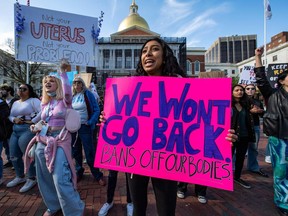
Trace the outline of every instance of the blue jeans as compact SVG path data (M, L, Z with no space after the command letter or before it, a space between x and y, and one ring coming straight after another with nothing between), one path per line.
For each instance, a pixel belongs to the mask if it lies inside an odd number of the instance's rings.
M28 124L14 124L13 127L13 131L9 141L10 157L10 159L15 169L16 176L19 177L24 177L24 163L22 158L25 153L27 146L30 141L34 136L34 135L30 130L30 125ZM36 176L35 165L34 167L34 162L33 162L30 167L28 172L28 176L29 178L34 177Z
M74 189L72 181L72 173L65 155L64 150L60 147L57 148L56 153L54 164L54 169L52 173L48 171L44 154L45 145L39 142L38 141L35 153L35 158L36 170L38 182L38 186L44 202L47 207L51 213L54 213L61 209L65 216L78 216L82 215L85 207L85 205L81 199L78 192Z
M78 131L78 135L76 143L75 142L76 137L76 133L72 134L72 143L73 147L72 148L73 158L75 159L76 163L76 167L77 175L79 176L83 175L84 170L83 165L82 144L83 146L87 163L90 169L92 174L97 181L98 181L103 177L103 173L97 168L94 167L94 163L96 151L96 142L93 141L93 134L95 131L91 129L92 128L88 125L82 124L80 129Z
M256 138L255 142L249 142L248 147L248 156L247 165L247 169L251 171L259 171L259 166L257 158L258 154L258 147L260 135L260 126L254 126L255 134L255 138Z
M1 156L2 155L1 152L2 154L3 145L3 141L0 141L0 180L3 176L3 160Z

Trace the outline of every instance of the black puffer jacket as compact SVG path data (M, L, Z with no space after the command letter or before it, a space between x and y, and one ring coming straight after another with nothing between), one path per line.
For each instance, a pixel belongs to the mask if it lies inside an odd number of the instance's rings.
M256 80L260 91L267 101L268 99L267 110L263 117L263 130L265 134L269 136L273 136L278 138L288 140L288 93L281 87L277 89L272 88L269 83L265 74L265 67L254 68L256 75Z

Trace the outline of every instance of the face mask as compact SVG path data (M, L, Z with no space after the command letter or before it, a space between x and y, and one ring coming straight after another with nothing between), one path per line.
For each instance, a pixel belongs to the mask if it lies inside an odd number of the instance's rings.
M51 97L55 97L56 96L56 92L47 92L47 95Z

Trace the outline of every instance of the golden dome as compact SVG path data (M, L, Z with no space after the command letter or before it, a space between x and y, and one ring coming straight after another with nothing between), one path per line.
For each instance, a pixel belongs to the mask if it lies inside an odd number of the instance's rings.
M137 25L135 26L139 26L146 29L150 30L148 24L145 20L145 19L140 16L137 14L131 14L122 21L119 26L118 31L122 31L123 30L131 27Z
M129 16L124 19L120 24L118 30L119 31L121 31L125 29L129 28L133 26L137 26L150 30L148 23L146 22L144 18L143 18L137 13L138 9L138 7L135 2L135 0L133 0L131 5L130 8L130 12Z

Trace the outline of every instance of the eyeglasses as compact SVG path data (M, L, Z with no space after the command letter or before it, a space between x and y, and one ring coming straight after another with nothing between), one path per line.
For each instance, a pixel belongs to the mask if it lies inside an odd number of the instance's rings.
M82 82L80 81L73 81L73 84L82 84Z
M251 88L247 87L249 88L245 88L245 90L249 91L250 90L255 90L255 88Z
M24 92L28 90L27 88L19 87L19 91L22 92Z

